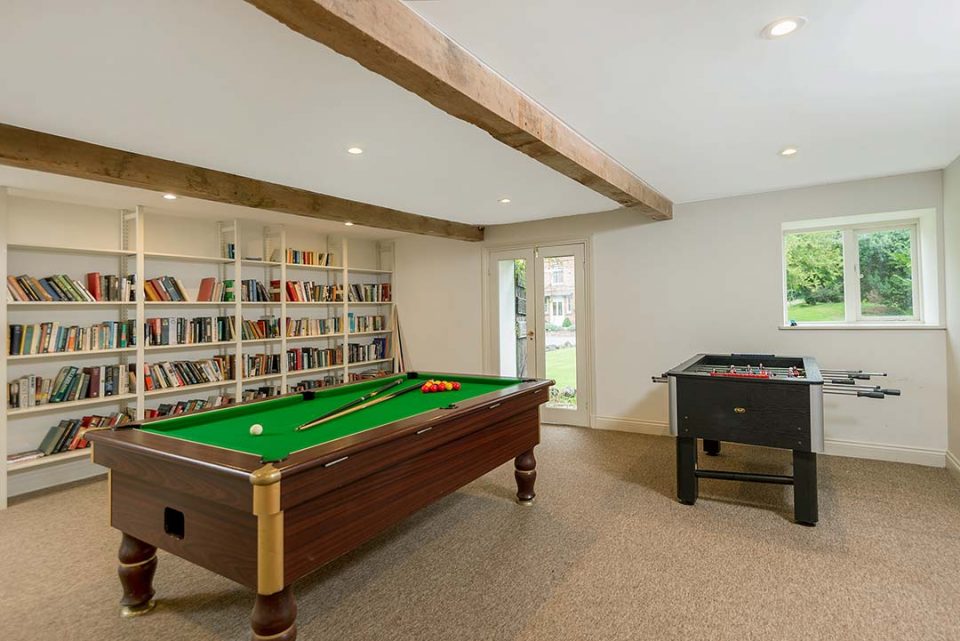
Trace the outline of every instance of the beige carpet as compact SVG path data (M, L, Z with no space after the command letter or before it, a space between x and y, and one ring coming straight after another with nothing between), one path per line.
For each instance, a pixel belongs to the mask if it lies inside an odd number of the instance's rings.
M364 547L297 584L301 640L531 641L700 640L960 640L960 486L942 469L821 456L821 523L816 529L793 525L790 488L702 480L700 502L692 508L674 501L673 439L566 428L546 428L540 448L537 504L529 509L513 504L512 466L505 466L425 510ZM160 605L153 615L133 620L119 619L115 555L119 535L107 526L105 483L94 482L19 501L0 515L0 634L2 641L235 640L247 638L251 592L162 552L156 583ZM710 464L775 472L786 469L788 453L725 445L724 456Z

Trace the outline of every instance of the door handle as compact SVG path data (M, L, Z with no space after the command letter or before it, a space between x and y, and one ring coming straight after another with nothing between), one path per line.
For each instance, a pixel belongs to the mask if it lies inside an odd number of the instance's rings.
M533 341L534 341L536 336L535 331L531 330L527 332L527 339Z

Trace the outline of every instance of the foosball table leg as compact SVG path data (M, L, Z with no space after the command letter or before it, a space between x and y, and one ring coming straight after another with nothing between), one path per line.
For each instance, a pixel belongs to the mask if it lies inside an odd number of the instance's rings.
M795 521L801 525L815 526L818 520L817 460L816 452L810 452L793 450L793 473L795 516Z
M677 489L679 501L684 504L693 505L698 497L698 480L696 474L697 452L697 439L692 437L677 437L676 441Z
M721 449L721 442L718 440L703 439L703 450L706 455L713 456L719 456Z

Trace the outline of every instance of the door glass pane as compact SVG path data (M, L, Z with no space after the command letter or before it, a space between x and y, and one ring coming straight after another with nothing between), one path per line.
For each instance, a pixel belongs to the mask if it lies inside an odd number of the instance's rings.
M574 256L544 257L544 286L545 376L556 381L556 385L552 389L547 407L577 409L577 363L575 289L575 277L576 273Z
M910 229L891 229L858 234L858 247L860 272L861 314L866 317L910 317L914 316L913 301L914 297L912 235Z
M841 230L833 231L790 233L785 238L785 253L788 317L789 321L804 322L845 321L843 240Z
M499 312L498 324L499 340L499 375L506 376L527 377L527 337L528 331L527 320L526 271L527 261L523 259L498 260L497 267L497 289L499 300L498 308Z

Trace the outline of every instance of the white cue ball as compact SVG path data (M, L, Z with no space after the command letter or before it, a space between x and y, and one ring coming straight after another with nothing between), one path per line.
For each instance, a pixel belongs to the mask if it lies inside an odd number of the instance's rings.
M263 430L263 426L260 424L255 424L250 427L250 434L254 436L262 435Z

